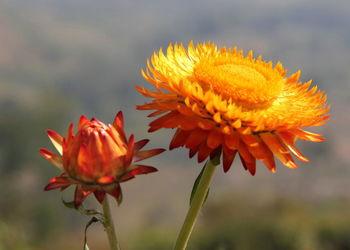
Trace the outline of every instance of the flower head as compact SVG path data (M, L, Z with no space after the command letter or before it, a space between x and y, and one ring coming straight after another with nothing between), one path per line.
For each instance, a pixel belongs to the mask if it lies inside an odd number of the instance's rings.
M140 87L135 88L144 96L153 98L152 102L136 107L140 110L155 110L149 117L162 116L150 123L150 132L163 128L178 128L170 144L170 149L184 146L188 148L190 157L198 154L198 162L202 162L207 158L222 153L224 172L228 171L238 151L244 168L254 175L256 170L256 159L260 160L274 173L276 169L274 155L286 166L292 168L297 167L291 155L302 161L308 161L306 157L294 146L294 142L298 139L317 142L324 140L320 135L302 130L301 127L318 126L324 124L327 118L326 96L316 86L309 89L311 81L304 83L299 82L300 70L286 78L286 71L279 61L274 67L272 62L264 62L261 57L254 58L251 50L246 57L236 48L223 48L219 49L212 43L199 44L195 47L191 41L186 51L182 44L169 45L166 56L161 49L148 60L146 71L142 71L143 77L155 86L156 91L150 91Z
M161 149L141 150L148 142L146 139L135 142L133 134L127 139L123 126L123 117L122 112L119 112L114 121L113 125L107 125L98 120L93 118L89 121L85 116L81 116L78 127L77 133L73 136L73 123L69 127L68 132L65 138L51 130L47 130L47 134L60 155L57 155L50 151L45 149L40 149L40 153L63 172L60 176L51 179L50 183L45 188L45 190L50 190L58 188L62 190L73 184L76 184L74 203L77 208L89 194L93 193L101 204L106 194L110 194L120 202L122 198L120 183L132 179L135 175L146 174L157 171L157 169L151 166L141 165L136 162L143 160L159 154L165 150Z

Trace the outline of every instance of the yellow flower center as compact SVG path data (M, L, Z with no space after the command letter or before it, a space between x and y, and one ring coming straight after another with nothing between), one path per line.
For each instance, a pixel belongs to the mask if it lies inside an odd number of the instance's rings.
M255 108L264 107L272 103L277 98L283 87L285 79L283 77L278 71L269 66L264 63L256 63L246 58L234 59L218 59L210 61L201 61L194 69L194 75L198 82L208 87L218 94L228 99L232 98L236 102L247 108Z

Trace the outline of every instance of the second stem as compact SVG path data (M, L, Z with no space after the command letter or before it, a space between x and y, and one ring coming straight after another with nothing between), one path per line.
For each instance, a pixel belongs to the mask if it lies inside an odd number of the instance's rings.
M187 244L195 224L197 217L202 206L206 198L206 196L216 168L219 163L219 159L216 157L212 160L209 159L204 167L204 170L201 177L194 195L189 209L186 217L179 234L177 240L175 244L174 250L182 250L186 249Z

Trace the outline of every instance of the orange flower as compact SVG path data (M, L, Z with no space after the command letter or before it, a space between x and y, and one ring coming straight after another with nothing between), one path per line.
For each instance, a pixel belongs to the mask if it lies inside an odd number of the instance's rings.
M159 154L165 150L161 149L155 149L140 151L148 142L147 138L134 143L134 134L127 139L123 127L123 117L122 112L119 112L114 121L113 125L107 125L93 118L89 121L85 116L81 116L78 127L78 132L73 137L73 124L70 125L66 139L51 130L47 131L48 136L61 156L59 156L46 149L40 149L40 153L63 172L60 176L51 179L45 190L50 190L58 188L62 190L73 184L76 184L74 203L77 208L89 194L94 193L97 200L101 203L104 199L106 193L111 195L121 202L122 196L120 183L132 179L135 175L146 174L157 171L154 167L137 164L141 160L146 159Z
M254 175L256 170L256 159L261 160L270 171L276 172L274 155L286 166L292 168L297 167L291 155L302 161L308 161L306 157L294 146L294 142L298 139L317 142L324 140L320 135L302 130L301 127L316 126L322 125L328 117L326 113L329 108L326 104L326 97L323 92L318 91L316 86L310 89L311 81L304 83L299 82L300 70L286 78L286 71L279 62L274 66L269 62L265 62L259 57L255 59L251 51L246 56L235 48L227 48L217 49L215 45L210 43L200 44L195 47L191 41L186 51L182 44L169 45L166 56L161 50L148 59L146 72L142 71L143 77L155 86L156 91L150 91L140 87L135 88L144 96L153 98L152 102L136 107L140 110L155 110L149 117L162 116L150 123L150 132L163 128L178 128L170 144L170 149L185 146L189 149L190 158L197 154L199 163L222 152L224 172L228 171L238 151L244 168Z

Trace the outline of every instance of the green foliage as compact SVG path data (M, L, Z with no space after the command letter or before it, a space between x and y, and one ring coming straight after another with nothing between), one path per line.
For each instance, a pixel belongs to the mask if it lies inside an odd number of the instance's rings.
M198 236L190 249L211 250L247 250L262 249L285 250L295 250L300 249L298 245L298 232L279 225L276 222L257 218L241 218L241 220L235 221L227 221L225 224L209 228L204 229L200 236Z
M328 222L320 226L316 230L316 232L317 242L318 240L320 246L319 250L350 250L350 231L349 224L344 225L343 222L341 225L337 224L332 225L332 223Z
M29 242L29 238L30 236L25 232L24 227L19 227L15 224L8 223L1 221L0 222L0 250L5 250L9 249L16 250L34 250L34 248L30 247L28 243Z
M303 250L346 250L350 249L350 219L348 215L350 203L343 200L335 199L330 203L308 203L304 201L287 198L278 198L259 204L255 204L248 198L235 197L236 202L224 200L214 204L209 202L204 206L203 215L196 227L187 249L192 250ZM143 231L138 236L133 238L133 242L127 250L156 250L171 249L176 237L175 233L158 229Z
M266 203L262 205L254 205L246 199L238 199L240 204L235 204L231 202L224 202L209 206L205 213L204 221L199 233L195 236L193 241L189 249L194 250L253 250L257 249L276 250L293 250L308 249L331 250L345 250L350 249L350 219L346 212L350 207L349 202L334 200L330 205L326 205L329 203L311 204L284 198L277 198L277 199ZM342 203L342 209L339 209L339 204Z
M146 230L139 234L139 236L132 241L130 245L130 249L135 250L157 250L172 249L173 244L175 235L173 235L166 231L154 230Z

